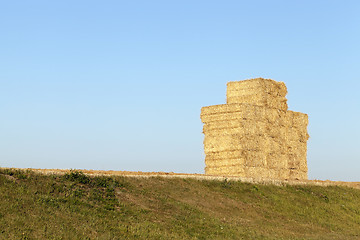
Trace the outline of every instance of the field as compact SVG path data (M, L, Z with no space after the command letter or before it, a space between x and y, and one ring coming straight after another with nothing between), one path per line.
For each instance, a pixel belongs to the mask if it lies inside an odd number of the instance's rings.
M343 186L285 185L280 186L269 184L258 184L239 181L180 178L113 176L90 176L79 171L71 171L60 174L42 174L31 170L0 169L0 239L360 239L360 189Z

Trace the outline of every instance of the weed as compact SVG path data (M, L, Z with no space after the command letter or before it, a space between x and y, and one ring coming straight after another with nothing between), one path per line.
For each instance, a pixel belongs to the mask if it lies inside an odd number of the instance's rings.
M86 184L90 183L90 178L82 172L77 170L70 170L70 172L65 174L64 177L65 179L70 181L79 183Z
M224 188L230 188L231 186L231 182L229 181L225 178L221 183L221 187Z
M253 188L250 190L257 192L259 191L259 187L257 185L253 185Z

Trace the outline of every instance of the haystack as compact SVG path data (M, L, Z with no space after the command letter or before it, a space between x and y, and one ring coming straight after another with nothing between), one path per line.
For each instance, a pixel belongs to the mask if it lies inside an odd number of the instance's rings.
M227 87L227 104L204 107L201 110L201 119L204 124L203 129L204 137L205 165L206 163L205 174L215 175L278 179L307 179L306 144L309 137L307 131L308 119L307 115L299 112L288 111L286 95L287 91L285 83L267 79L257 78L235 82L228 82Z

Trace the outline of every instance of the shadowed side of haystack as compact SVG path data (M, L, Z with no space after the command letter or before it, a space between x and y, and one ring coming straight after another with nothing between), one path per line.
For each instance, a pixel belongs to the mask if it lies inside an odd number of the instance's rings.
M204 148L206 156L205 161L206 165L205 174L212 175L234 176L275 179L307 179L307 165L306 156L308 135L307 131L308 119L306 114L287 110L286 87L283 82L278 82L268 79L259 78L255 79L227 83L227 104L204 107L201 110L201 119L204 124L203 131L205 135Z

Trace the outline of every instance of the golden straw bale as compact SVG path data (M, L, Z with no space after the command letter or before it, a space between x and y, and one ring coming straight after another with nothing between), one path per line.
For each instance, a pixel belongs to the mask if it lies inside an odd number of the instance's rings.
M233 135L228 134L226 135L205 135L204 142L205 147L218 148L218 147L222 149L217 151L223 151L229 148L225 145L234 145L238 147L240 148L238 149L250 149L265 148L267 143L266 140L268 139L264 136L258 135L251 135L231 134Z
M285 97L272 97L272 96L268 94L264 96L258 95L254 95L234 96L228 96L227 99L227 104L236 104L247 103L255 105L262 106L270 108L274 108L279 109L285 111L288 109L287 101Z
M307 166L304 162L296 161L289 161L288 168L289 170L293 170L306 171L308 170Z
M206 115L216 114L223 113L228 113L241 112L239 113L246 112L253 112L257 106L254 106L250 104L245 103L243 104L226 104L216 105L204 107L201 108L201 116Z
M266 138L263 136L259 136L261 135L254 137L255 136L246 135L248 136L244 136L241 138L237 137L234 142L234 143L238 145L239 149L250 151L257 150L262 150L266 148Z
M223 136L205 136L204 141L204 145L205 153L207 154L211 152L231 151L238 150L239 148L237 143L233 141L232 136L230 135L227 135Z
M241 139L235 136L231 135L206 135L204 139L204 144L205 152L215 152L230 151L239 150L241 145L240 144Z
M292 141L296 142L297 141L306 142L309 138L309 136L307 132L306 128L302 128L288 127L286 130L286 135L285 133L286 139L286 141Z
M265 94L269 94L266 92L262 92L257 88L249 88L237 89L229 88L228 86L226 94L227 97L233 97L249 95L255 95L260 94L264 95Z
M308 124L308 115L303 113L291 111L290 110L286 112L286 116L288 120L290 126L294 126L300 128L306 128Z
M298 112L294 112L293 119L293 125L295 126L299 126L306 127L308 124L308 115L303 113Z
M209 131L219 129L230 128L243 127L243 122L247 120L239 119L235 119L224 121L215 121L209 122L204 124L203 130L205 131Z
M284 141L286 140L287 128L284 126L279 125L267 124L266 128L264 129L263 130L267 137L275 139L273 138L279 139L279 141Z
M264 129L266 128L268 124L264 122L260 121L256 121L240 119L236 119L234 120L225 121L213 122L205 124L204 123L203 129L203 133L212 135L233 134L241 134L248 135L246 134L256 135L260 135L264 133Z
M307 171L307 163L306 158L299 158L293 155L294 154L289 154L288 157L288 168L294 170L298 170Z
M284 169L288 168L287 154L272 153L268 153L266 157L266 163L268 168L273 169Z
M247 177L260 178L268 179L271 178L271 173L270 169L269 169L262 167L245 167L245 173Z
M205 167L205 174L209 175L213 175L230 176L241 176L245 177L245 170L241 167L243 166L233 165L228 165L230 166L222 167Z
M268 169L268 178L271 179L277 179L281 180L282 179L288 179L289 177L289 171L286 169Z
M283 126L287 126L288 124L288 120L286 117L286 112L282 110L278 109L276 109L266 108L265 111L266 117L264 118L268 121L267 122L271 124Z
M287 154L288 162L288 168L290 169L294 169L307 170L307 163L306 156L306 152L302 153L295 153Z
M278 153L286 153L287 151L287 145L280 139L268 137L269 138L265 138L264 147L263 146L262 150L269 153L271 152Z
M272 92L268 90L270 89L266 89L268 91L263 91L264 89L262 88L232 88L231 86L227 88L227 92L226 93L227 97L234 97L252 95L259 95L267 97L278 97L285 98L285 95L280 95L282 94L278 91L279 92Z
M263 132L260 127L258 129L256 125L252 125L252 126L248 128L243 126L235 127L211 129L209 126L205 125L204 125L203 129L203 133L211 136L216 135L214 136L225 135L236 135L241 136L250 135L252 136L257 135L261 135L264 133Z
M298 166L305 165L306 165L306 152L304 151L302 152L292 153L288 153L287 155L289 168L290 167L291 167L293 162L296 163L301 164Z
M234 121L242 119L243 120L253 120L265 122L269 122L273 124L280 125L288 125L289 120L286 117L286 112L282 110L278 109L268 108L260 106L256 106L247 104L228 104L224 105L218 105L206 107L202 107L202 111L200 116L203 123L207 124L215 122L223 121L225 122L234 120Z
M216 121L225 121L241 119L246 119L250 118L250 116L246 114L244 114L240 112L235 112L231 113L220 113L216 114L202 115L201 118L204 123L212 122Z
M266 155L264 152L260 151L244 151L243 155L245 159L245 166L250 167L265 167L266 165Z
M216 121L227 121L232 119L236 120L241 119L248 120L246 119L262 120L266 121L265 115L261 117L263 117L263 119L259 118L262 116L259 116L255 115L257 111L255 110L256 106L245 104L229 104L229 106L233 106L233 111L231 111L231 108L218 108L210 109L202 108L201 118L202 122L206 123ZM230 111L225 111L225 110L229 110Z
M271 94L285 97L287 93L287 89L285 84L282 82L278 82L270 79L258 78L254 78L256 79L252 79L240 81L236 81L228 82L227 85L227 89L231 91L241 90L246 89L258 89L260 93L261 92L266 92Z
M290 128L287 129L287 135L295 134L293 135L295 136L290 136L290 138L293 137L297 136L298 138L297 137L296 141L301 141L303 142L308 140L309 139L309 135L306 127L295 127L294 125L290 131Z
M287 92L286 87L284 83L279 83L273 80L258 78L260 79L255 79L237 82L232 82L228 83L227 88L227 104L238 103L249 103L255 105L264 106L270 108L275 108L287 111L287 103L285 96Z
M217 167L234 166L240 166L241 168L244 166L245 160L244 158L229 159L223 158L225 159L215 159L215 160L208 157L206 157L205 160L206 166L209 167Z
M286 100L286 97L284 96L276 95L266 92L262 92L261 89L256 89L252 88L254 89L247 89L235 90L227 89L227 98L238 97L245 97L257 96L261 99L281 99ZM245 101L243 102L238 102L241 103L251 103L246 101Z
M215 152L211 152L207 154L206 153L206 158L213 159L213 160L222 159L233 159L240 158L242 156L243 152L243 150L236 150L234 151L229 151Z
M297 179L301 180L302 179L306 179L308 178L307 173L307 171L295 170L290 170L289 177L289 179Z
M252 118L259 119L266 119L266 117L267 113L264 111L268 110L266 108L261 106L257 106L250 104L242 103L244 104L226 104L210 106L201 108L201 119L203 119L203 116L231 113L232 114L237 113L241 118L252 119ZM273 109L272 111L277 111ZM204 123L208 121L203 121Z
M306 157L307 153L306 148L297 148L299 149L289 147L288 150L287 154L288 156L288 163L289 167L293 167L297 166L297 167L301 166L302 168L307 165ZM297 164L299 165L296 165Z
M306 155L307 149L307 144L303 142L297 141L291 141L287 142L287 152L290 153L299 153L297 152L305 153Z
M289 179L290 175L290 171L287 169L277 169L276 172L276 178L274 179Z

